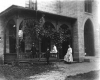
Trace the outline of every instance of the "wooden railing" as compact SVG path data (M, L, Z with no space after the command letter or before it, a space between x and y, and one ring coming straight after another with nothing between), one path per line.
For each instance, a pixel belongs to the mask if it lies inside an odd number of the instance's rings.
M46 53L40 53L42 54L36 53L37 54L33 56L35 57L32 57L32 53L30 52L24 52L26 53L21 53L17 54L15 53L11 54L11 53L4 54L4 60L6 63L10 63L8 62L12 63L17 60L17 61L21 62L20 61L24 62L28 62L32 61L37 60L37 61L46 60L45 57L46 59ZM57 59L57 54L53 53L50 53L50 58Z
M5 54L4 55L4 63L11 63L17 59L17 54L15 53L7 53Z

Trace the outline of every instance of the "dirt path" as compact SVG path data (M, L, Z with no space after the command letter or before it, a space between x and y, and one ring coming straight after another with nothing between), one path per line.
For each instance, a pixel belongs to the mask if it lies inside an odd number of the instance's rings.
M100 69L99 65L100 67L100 62L95 61L91 61L91 62L76 63L70 64L66 64L62 62L58 62L54 64L56 65L53 66L60 68L59 69L54 71L50 71L40 74L32 76L29 77L28 80L65 80L66 76L80 74L81 73L85 73L96 70L100 70Z
M0 77L0 80L7 80L3 77Z

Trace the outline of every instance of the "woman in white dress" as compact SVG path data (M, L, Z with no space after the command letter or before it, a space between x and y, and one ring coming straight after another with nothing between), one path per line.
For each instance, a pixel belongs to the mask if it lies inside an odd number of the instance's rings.
M65 62L69 62L69 63L73 62L72 49L69 44L68 47L69 47L65 56L64 55L64 60Z
M57 48L54 44L53 47L51 51L49 52L52 53L52 56L57 57L57 51L58 53Z

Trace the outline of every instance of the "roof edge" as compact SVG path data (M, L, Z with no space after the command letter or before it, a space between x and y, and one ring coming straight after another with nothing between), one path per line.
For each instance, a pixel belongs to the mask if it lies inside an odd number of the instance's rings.
M0 13L0 17L9 11L14 8L24 8L24 7L16 5L11 5L11 6L4 10Z

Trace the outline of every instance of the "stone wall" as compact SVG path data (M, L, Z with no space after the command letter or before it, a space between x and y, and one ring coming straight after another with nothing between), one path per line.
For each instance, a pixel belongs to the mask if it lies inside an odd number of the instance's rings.
M75 0L37 0L37 10L47 12L56 14L70 17L77 17L77 1Z
M84 3L81 1L77 3L80 3L76 6L78 6L78 14L77 12L78 19L77 17L78 21L78 40L79 46L78 44L79 48L79 59L85 58L84 57L84 29L85 23L87 19L90 19L93 25L93 29L94 33L93 31L94 37L94 43L95 53L93 54L98 54L99 52L99 44L100 46L99 41L99 37L98 33L99 35L98 31L99 33L99 28L97 24L98 24L97 21L97 10L96 12L97 9L96 2L93 2L92 13L90 13L84 12Z
M3 52L4 54L4 27L2 25L2 21L0 19L0 64L3 63L4 57Z

